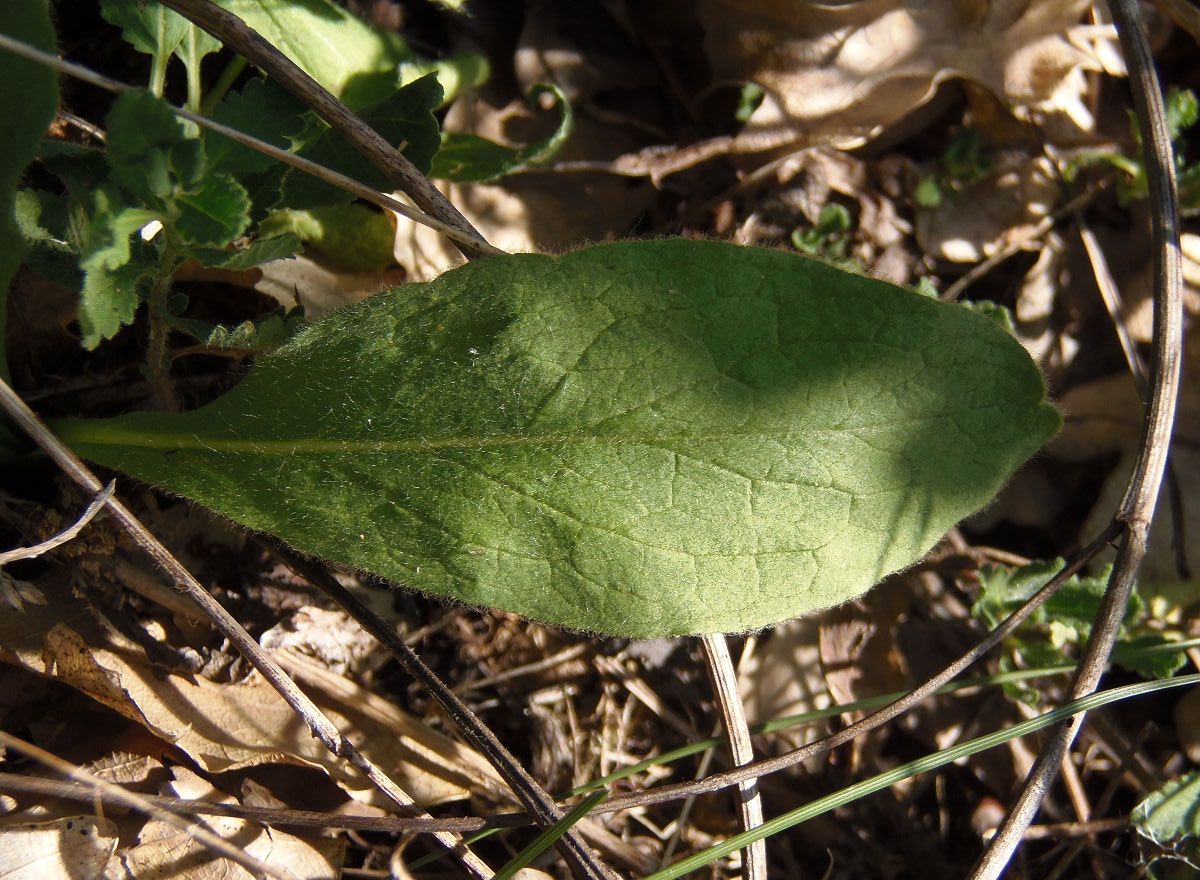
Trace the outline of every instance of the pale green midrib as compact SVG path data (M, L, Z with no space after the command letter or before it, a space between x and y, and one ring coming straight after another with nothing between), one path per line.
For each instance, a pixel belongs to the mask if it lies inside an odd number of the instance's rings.
M784 441L800 439L809 440L818 435L850 433L872 427L856 425L835 428L807 428L794 431L713 431L673 434L579 434L499 435L476 437L450 437L434 439L346 439L334 438L260 439L240 437L204 437L194 434L152 431L138 432L126 429L82 424L61 427L57 434L67 445L84 445L92 447L121 447L168 451L196 451L272 455L416 452L520 446L543 446L591 443L604 444L640 444L657 446L737 439ZM924 418L937 420L940 416L935 414Z

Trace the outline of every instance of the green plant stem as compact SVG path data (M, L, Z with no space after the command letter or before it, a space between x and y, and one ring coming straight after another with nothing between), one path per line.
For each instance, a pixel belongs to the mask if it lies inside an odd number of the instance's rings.
M213 109L217 106L230 90L247 65L246 59L239 55L235 55L223 69L217 80L202 101L200 112L204 115L211 115Z
M178 412L178 405L170 379L171 358L168 345L171 328L165 318L168 300L172 288L175 259L169 241L164 247L158 275L150 291L148 304L149 338L146 362L146 372L156 406L163 411Z
M195 44L197 37L196 27L190 27L184 39L190 43L189 57L195 62L186 64L187 90L186 109L194 113L200 113L202 104L203 92L201 77L201 59L195 51Z

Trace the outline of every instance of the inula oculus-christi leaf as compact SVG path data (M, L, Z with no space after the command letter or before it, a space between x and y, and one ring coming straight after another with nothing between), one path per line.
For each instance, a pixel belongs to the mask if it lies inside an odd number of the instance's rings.
M987 318L883 282L849 274L795 254L708 242L658 241L603 245L559 256L519 255L482 259L425 284L405 286L332 314L258 362L240 385L212 404L185 414L137 413L114 420L61 423L62 435L81 455L191 498L249 527L278 535L299 548L434 594L583 630L630 637L749 630L845 601L920 558L954 523L984 504L1060 424L1038 371L1019 344Z

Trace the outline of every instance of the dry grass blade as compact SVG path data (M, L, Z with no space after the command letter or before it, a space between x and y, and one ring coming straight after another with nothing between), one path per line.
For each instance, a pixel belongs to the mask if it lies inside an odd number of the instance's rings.
M353 179L311 161L185 109L168 104L169 108L177 115L205 129L223 136L383 208L393 211L415 222L439 232L459 245L484 255L501 254L502 251L478 239L473 231L467 233L455 226L416 210L391 196L381 193ZM45 65L62 73L112 92L120 94L135 90L129 86L16 41L4 34L0 34L0 48Z
M704 635L701 639L715 700L720 711L734 766L745 766L753 761L753 750L748 726L737 686L737 672L731 659L725 635ZM762 824L764 818L761 798L755 778L738 783L738 802L743 831L748 831ZM764 880L767 876L766 840L757 840L743 851L744 876L749 880Z
M288 826L323 829L343 829L398 834L410 834L450 831L457 833L471 833L491 828L527 826L531 821L525 813L506 813L484 819L475 817L450 818L353 815L345 813L270 808L184 799L158 795L136 795L147 803L167 812L183 816L213 815L245 819L269 826ZM11 773L0 773L0 792L43 796L84 803L94 803L98 797L102 803L125 805L119 794L113 795L108 788L99 790L87 783L62 781Z
M149 801L140 795L113 784L25 741L0 730L0 744L33 759L51 769L90 787L91 791L101 793L105 799L118 803L173 826L220 855L242 866L257 876L268 876L284 880L290 880L294 876L285 870L267 864L251 856L195 822L189 822Z
M68 542L77 536L83 529L103 508L115 490L115 481L110 481L92 500L74 524L51 538L28 548L20 548L0 553L0 567L18 560L34 558Z
M179 591L196 604L219 632L243 655L307 725L317 739L332 753L347 760L404 812L412 811L412 799L344 737L335 726L231 615L201 585L196 579L136 517L117 498L109 498L105 506L125 531L168 577ZM103 486L93 473L50 431L7 383L0 379L0 406L49 456L77 484L94 493L101 491ZM467 869L480 878L490 876L492 871L484 862L464 848L455 836L439 834L438 841L453 850Z
M465 218L409 160L310 76L236 16L206 0L163 0L164 3L243 56L316 112L414 201L423 210L447 226L457 229L473 241L470 245L455 239L464 255L468 258L482 254L487 243Z
M1065 699L1081 698L1095 691L1124 616L1136 571L1145 553L1149 529L1165 471L1181 377L1182 343L1182 283L1178 239L1178 201L1171 145L1160 87L1136 0L1113 0L1109 3L1131 74L1135 111L1144 136L1144 157L1151 201L1155 249L1155 320L1150 390L1139 455L1126 494L1114 518L1125 530L1114 567L1087 646ZM1083 714L1056 728L1026 781L1024 789L972 874L973 880L991 880L1002 874L1056 776L1059 764L1083 724Z

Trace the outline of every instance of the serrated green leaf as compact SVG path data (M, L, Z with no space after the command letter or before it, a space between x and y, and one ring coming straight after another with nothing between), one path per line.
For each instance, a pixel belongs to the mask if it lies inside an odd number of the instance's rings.
M544 162L559 150L569 136L573 126L573 117L569 102L557 86L540 84L534 88L529 97L531 105L541 94L553 94L560 111L560 121L554 132L545 138L519 149L508 148L472 134L443 132L440 149L433 158L430 177L461 182L490 182L521 168Z
M88 228L80 261L84 276L79 315L83 346L93 350L101 341L112 337L125 325L133 321L139 301L137 283L154 268L132 259L130 238L157 216L153 211L123 205L115 193L102 187L96 191L96 209Z
M303 116L307 108L274 82L260 78L250 81L238 92L229 95L214 109L213 118L218 122L267 142L281 149L290 149L292 137L299 134L304 128ZM204 137L211 170L239 176L266 171L276 164L274 159L212 132L205 132Z
M236 15L287 56L318 82L353 109L364 107L383 98L395 87L397 66L411 54L406 44L398 35L374 29L341 7L327 0L216 0L217 4Z
M1194 870L1200 870L1200 773L1193 771L1176 780L1167 783L1149 796L1134 809L1130 819L1138 832L1191 866Z
M427 172L440 143L438 123L432 112L441 99L442 91L434 75L430 75L405 86L362 112L361 117L391 144L401 147L402 152L421 172ZM340 134L328 129L300 150L300 155L377 189L389 191L394 187L382 173L363 156L347 144ZM282 202L289 208L300 209L350 203L354 196L304 173L292 170L287 173Z
M1159 653L1138 653L1138 649L1143 649L1173 644L1173 640L1157 633L1150 633L1120 640L1114 650L1113 659L1116 664L1148 679L1165 679L1172 676L1187 664L1187 655L1181 650Z
M163 62L179 47L191 23L174 11L163 6L155 0L101 0L100 8L101 14L107 21L121 29L123 38L137 50Z
M177 214L174 221L174 231L184 243L206 246L222 246L230 243L244 233L250 222L250 198L245 189L230 175L207 175L198 188L176 194L173 201Z
M175 188L171 164L171 149L186 141L186 133L181 123L165 102L145 91L132 91L119 96L106 118L108 160L111 167L111 179L152 207L163 208Z
M336 312L257 362L240 386L209 406L186 414L139 413L112 420L60 422L58 433L83 456L192 498L245 525L277 534L300 548L441 595L583 630L637 637L751 629L842 602L922 556L953 523L983 504L1060 424L1037 369L1018 343L978 314L785 252L678 240L604 245L563 255L494 256Z
M0 114L4 127L0 142L0 376L7 378L8 368L3 346L8 288L22 257L23 241L15 219L15 195L24 169L35 156L42 138L53 119L57 104L57 76L47 67L6 52L0 52ZM55 39L46 0L11 0L0 5L0 32L45 51L55 52Z

